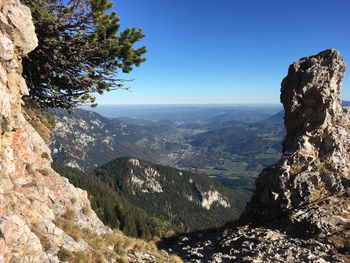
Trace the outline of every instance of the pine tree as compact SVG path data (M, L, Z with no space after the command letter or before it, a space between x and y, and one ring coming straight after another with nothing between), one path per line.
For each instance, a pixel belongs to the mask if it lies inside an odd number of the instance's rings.
M139 66L146 59L142 56L147 52L145 47L136 48L134 44L144 37L141 29L128 28L120 32L120 19L111 9L113 4L108 0L21 0L31 8L39 42L39 46L23 60L24 69L23 73L29 89L29 95L26 99L30 104L41 108L58 107L70 109L81 103L90 103L93 107L95 100L93 93L102 94L106 91L117 89L126 89L124 85L126 80L119 78L120 72L129 73L135 66Z

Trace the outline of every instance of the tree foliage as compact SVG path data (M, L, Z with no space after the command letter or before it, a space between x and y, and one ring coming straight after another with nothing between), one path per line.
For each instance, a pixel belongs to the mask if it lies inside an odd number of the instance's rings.
M22 0L22 2L31 8L39 44L36 49L23 59L24 70L23 74L27 82L30 94L26 99L36 106L41 108L58 107L70 109L81 103L89 103L94 105L95 100L94 93L102 94L113 89L124 89L125 80L119 77L120 73L129 73L134 66L138 66L146 60L143 56L146 52L145 47L135 47L136 43L144 37L141 29L130 28L120 31L120 19L111 9L113 4L108 0Z

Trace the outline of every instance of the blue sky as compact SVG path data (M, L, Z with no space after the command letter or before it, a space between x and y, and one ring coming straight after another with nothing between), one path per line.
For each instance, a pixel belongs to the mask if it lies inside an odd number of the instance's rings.
M114 8L120 17L123 28L130 26L142 27L146 37L140 44L147 46L146 62L124 78L135 79L129 84L131 91L114 91L98 97L98 104L194 104L279 103L279 92L281 79L286 75L289 64L302 57L314 54L327 48L337 48L342 54L345 60L350 64L350 1L346 0L308 0L287 1L277 0L126 0L115 0ZM350 77L347 71L343 87L342 96L343 100L350 100Z

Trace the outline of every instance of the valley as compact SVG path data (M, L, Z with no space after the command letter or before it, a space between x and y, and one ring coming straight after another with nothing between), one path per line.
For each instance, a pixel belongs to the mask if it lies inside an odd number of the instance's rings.
M285 133L282 119L271 120L281 109L276 106L263 107L213 106L161 107L149 106L145 111L144 107L131 107L128 114L124 107L113 109L102 107L96 111L109 117L105 117L97 113L80 109L71 114L61 111L53 112L56 124L51 145L54 161L87 171L99 166L118 157L129 156L202 174L212 177L225 186L244 188L251 191L254 187L254 180L262 168L278 160L281 154L281 142ZM115 117L115 114L124 114L128 116Z

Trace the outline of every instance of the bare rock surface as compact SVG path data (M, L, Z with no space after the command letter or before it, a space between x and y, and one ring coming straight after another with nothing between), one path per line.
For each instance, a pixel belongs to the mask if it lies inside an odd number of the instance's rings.
M36 47L38 43L34 30L30 10L21 4L19 0L0 0L0 263L7 263L66 262L74 259L78 262L117 262L123 259L138 262L171 262L167 254L159 254L155 248L146 249L148 245L142 241L128 239L120 233L115 233L101 222L91 208L86 192L71 185L66 178L62 177L51 169L51 153L44 141L26 119L22 111L22 96L29 93L22 74L21 58ZM137 248L134 244L138 244L145 249ZM124 257L119 251L125 249Z
M341 107L339 95L342 81L345 70L345 64L338 51L331 49L322 52L314 56L303 58L290 66L287 77L282 80L281 98L285 111L285 124L287 132L283 147L283 156L278 163L263 170L256 182L256 191L247 209L247 214L253 222L284 218L303 232L319 233L326 235L344 230L350 226L350 202L349 198L350 190L350 117L348 110Z

